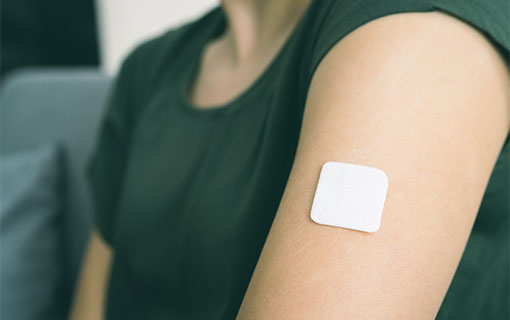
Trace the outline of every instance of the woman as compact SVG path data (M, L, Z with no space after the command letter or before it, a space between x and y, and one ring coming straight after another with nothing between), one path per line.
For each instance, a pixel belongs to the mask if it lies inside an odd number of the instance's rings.
M451 1L223 0L221 5L198 19L139 45L125 60L112 93L96 148L87 171L95 202L94 226L72 312L72 319L183 319L441 319L499 319L508 313L508 139L510 116L508 65L507 1ZM383 169L390 180L379 231L371 233L317 224L310 219L310 210L322 165L329 161L359 164Z

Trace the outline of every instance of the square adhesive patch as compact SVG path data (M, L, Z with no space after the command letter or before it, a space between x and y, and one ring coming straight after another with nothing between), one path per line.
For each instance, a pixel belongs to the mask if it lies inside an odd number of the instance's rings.
M383 169L355 164L340 162L326 162L322 167L311 210L311 219L318 224L334 226L367 232L374 232L379 229L388 186L388 178Z

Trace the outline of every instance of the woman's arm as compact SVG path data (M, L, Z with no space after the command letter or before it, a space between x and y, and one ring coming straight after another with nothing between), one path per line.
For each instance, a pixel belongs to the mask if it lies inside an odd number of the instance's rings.
M69 318L71 320L98 320L103 319L104 305L106 284L108 278L112 251L108 245L101 238L97 231L94 228L91 232L86 252L84 258L80 275L76 289Z
M463 22L442 12L396 14L376 19L357 29L342 40L328 53L316 72L309 92L295 161L279 208L240 309L237 319L433 319L439 309L462 255L492 170L509 129L510 116L509 77L504 61L483 35ZM372 234L316 224L310 218L310 210L321 167L327 160L361 164L383 169L389 177L389 186L380 229Z

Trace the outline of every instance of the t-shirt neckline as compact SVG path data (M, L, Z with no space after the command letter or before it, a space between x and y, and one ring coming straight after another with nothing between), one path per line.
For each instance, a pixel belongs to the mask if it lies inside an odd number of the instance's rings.
M189 98L189 90L197 75L200 65L202 55L206 46L209 42L222 34L227 26L227 21L223 11L220 5L213 9L213 14L215 18L213 25L207 35L202 38L188 61L189 65L184 72L179 88L178 93L180 105L185 110L192 113L202 115L212 115L228 113L243 107L250 105L247 101L260 92L266 83L266 80L270 78L279 65L302 26L314 1L311 2L294 27L290 34L271 61L257 78L248 87L235 97L224 103L206 107L200 107L191 102Z

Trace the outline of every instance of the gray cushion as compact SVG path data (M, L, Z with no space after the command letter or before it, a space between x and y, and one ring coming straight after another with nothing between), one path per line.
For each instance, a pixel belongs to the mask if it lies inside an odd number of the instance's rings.
M109 90L111 78L94 68L75 68L26 69L14 72L4 79L2 90L0 126L0 148L2 155L34 147L48 141L60 141L66 151L66 199L67 208L63 218L63 231L65 235L65 272L61 277L66 279L67 285L64 304L69 304L74 288L91 223L91 205L84 177L84 166L88 158L96 136L104 108L104 102Z
M63 184L63 152L56 144L45 144L34 149L2 156L0 170L0 238L1 246L0 267L1 295L0 318L21 320L30 319L54 319L61 318L61 308L60 304L62 285L61 281L63 250L59 224L61 215Z

